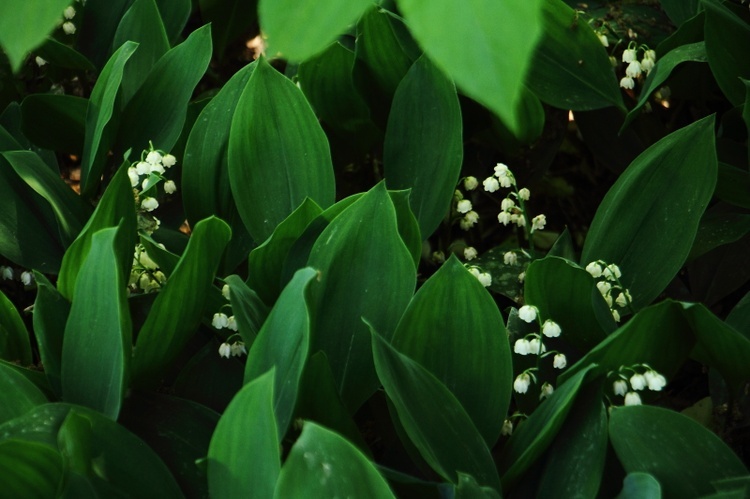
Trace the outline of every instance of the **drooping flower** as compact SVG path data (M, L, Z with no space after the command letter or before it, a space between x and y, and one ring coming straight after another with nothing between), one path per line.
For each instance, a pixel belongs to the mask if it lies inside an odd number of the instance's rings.
M164 183L164 189L165 193L169 194L173 194L177 190L175 182L173 180L169 180Z
M478 181L476 177L472 176L469 176L464 179L464 188L468 191L470 191L476 189L478 185Z
M532 220L532 224L531 231L533 232L537 230L543 230L546 224L546 216L542 214L535 216Z
M220 345L218 352L221 357L230 358L232 350L231 349L231 345L225 342Z
M520 319L528 323L531 323L535 321L537 317L537 311L536 307L528 305L523 305L518 311L518 315Z
M596 286L599 291L602 295L603 296L607 296L611 290L612 286L611 284L605 281L600 281L596 283Z
M630 62L626 70L626 76L634 79L639 77L642 73L642 68L640 62L636 60Z
M477 250L473 247L468 246L464 250L464 258L468 261L470 261L474 259L478 256L478 254Z
M627 89L633 89L635 85L634 79L630 77L626 76L620 80L619 86L622 88Z
M74 18L76 14L76 10L73 6L69 6L64 10L63 14L65 18L69 20Z
M46 60L39 56L36 56L35 58L35 62L39 68L47 64L48 63Z
M12 280L13 278L13 270L11 267L7 266L0 266L0 273L3 279L6 280Z
M226 327L231 330L233 331L237 331L238 330L238 326L234 316L232 315L227 318L227 323Z
M585 269L593 278L597 278L601 276L602 274L602 269L601 265L597 262L592 262L587 265Z
M621 319L619 312L616 310L612 310L612 315L615 322L619 323ZM610 307L611 305L611 303L607 303L609 304ZM610 300L611 302L611 298L610 296Z
M544 323L542 327L542 334L547 337L551 338L555 337L559 337L561 333L561 327L555 322L549 319L547 319Z
M176 157L170 154L166 154L161 158L161 162L164 167L169 168L175 165L176 163Z
M530 190L527 188L523 188L519 190L518 194L519 198L525 201L529 200L530 198Z
M485 191L490 193L495 192L500 189L500 184L495 177L487 177L483 182L483 186Z
M472 202L466 199L461 199L457 204L456 210L460 213L464 214L467 213L472 210Z
M649 390L655 391L659 391L666 386L666 378L659 373L653 370L648 370L643 375L647 383Z
M622 276L621 272L619 268L616 264L610 264L603 270L603 274L606 279L611 281L615 281Z
M490 274L486 272L482 272L478 277L479 282L485 287L489 287L492 283L492 279L491 274Z
M554 387L550 384L546 382L541 386L540 400L544 399L552 395L554 391Z
M559 353L554 356L553 361L553 367L557 369L561 369L565 368L567 364L567 360L566 356L562 353Z
M501 430L501 435L504 436L508 436L512 434L513 430L513 424L511 420L507 419L503 421L503 424Z
M609 47L609 44L608 39L606 35L602 33L597 34L597 35L600 41L604 47Z
M516 392L521 394L526 393L531 383L531 379L529 374L524 372L517 376L514 381L513 387Z
M641 398L639 394L635 392L628 392L625 396L624 401L624 405L628 406L641 405L642 403Z
M626 381L622 379L619 379L613 382L613 388L614 394L620 396L624 396L628 390L628 385Z
M30 271L25 271L21 273L20 278L21 282L26 286L28 286L32 283L33 279L33 275Z
M516 265L517 261L517 255L514 251L509 251L503 254L503 261L505 265Z
M527 355L531 353L529 340L524 338L522 339L518 339L514 344L514 353L521 355Z
M151 165L148 163L144 161L139 161L141 162L136 163L135 168L139 176L147 174L151 172Z
M157 151L150 151L147 155L145 161L150 164L153 165L157 164L162 162L162 155Z
M511 214L507 212L503 211L498 214L498 222L506 226L511 222Z
M511 199L506 197L502 200L501 204L501 208L503 211L507 211L514 207L515 207L515 202Z
M494 168L494 175L499 178L507 176L510 174L510 170L509 170L508 166L503 163L497 163L495 167Z
M214 313L212 321L212 326L217 329L221 329L228 326L228 318L226 314L218 312L220 313Z
M159 204L157 200L155 198L151 197L146 197L141 203L141 208L145 209L145 210L150 212L158 208Z
M529 349L531 354L537 355L546 351L546 348L539 338L532 338L529 342Z
M230 298L230 289L229 285L225 284L224 284L221 291L223 296L226 300L229 300Z
M644 389L647 385L646 378L641 374L637 373L630 377L630 384L633 390L638 391Z
M70 35L75 34L76 30L76 26L71 22L69 21L64 23L63 22L62 28L65 34Z
M139 175L135 167L129 167L127 171L130 182L132 187L136 187L138 185L139 181Z
M636 60L637 58L637 53L636 49L627 49L623 51L622 58L622 62L626 63L630 63Z

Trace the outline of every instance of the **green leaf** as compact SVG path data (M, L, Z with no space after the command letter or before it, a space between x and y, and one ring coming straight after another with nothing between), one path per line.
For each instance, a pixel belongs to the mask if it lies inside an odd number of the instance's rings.
M0 424L22 415L37 406L46 403L47 400L43 393L30 381L10 367L0 364Z
M251 490L253 497L264 498L271 498L280 472L279 442L273 408L274 369L247 384L236 394L219 421L210 443L208 455L208 474L209 492L212 497L230 498L245 498Z
M271 67L265 59L260 59L250 78L237 105L230 132L228 157L230 185L240 214L250 235L257 241L263 241L271 235L274 229L309 196L324 209L334 203L335 183L328 142L322 129L300 89L288 79Z
M275 305L269 314L249 352L245 369L244 382L248 383L262 375L270 369L274 367L274 398L273 411L276 418L279 442L283 439L294 411L299 385L309 348L310 320L305 300L305 291L309 283L316 275L316 271L311 268L299 269L284 289Z
M306 421L301 434L293 446L281 471L274 494L275 498L304 497L350 497L395 498L387 482L364 454L342 436L310 421Z
M537 497L595 497L599 489L605 465L608 442L607 423L607 411L602 400L602 391L599 383L592 383L583 387L576 397L574 404L559 433L546 453L548 457L545 462L537 492Z
M399 323L391 341L393 347L425 368L450 389L472 420L488 446L492 447L499 436L510 402L513 373L508 337L501 315L492 297L453 255L433 276L425 282L410 302Z
M750 198L747 194L750 190L750 173L745 169L737 168L723 162L719 162L717 183L715 191L715 197L730 204L744 208L750 208Z
M70 95L40 94L33 94L26 97L21 104L23 134L38 147L79 155L82 151L85 137L85 119L89 100Z
M666 497L696 497L714 492L711 481L726 478L744 476L749 472L735 453L714 434L688 417L667 409L644 405L615 408L610 415L609 430L610 439L616 453L627 473L644 472L651 474L661 485Z
M3 497L11 498L32 497L55 497L63 478L63 459L55 449L43 444L15 439L9 439L0 442L0 474L3 478Z
M691 326L682 312L682 306L676 302L667 300L639 311L626 323L610 335L576 363L565 370L558 378L561 383L594 363L600 366L602 371L616 370L620 367L643 363L647 364L668 378L675 373L687 358L696 341L690 332Z
M69 300L73 298L76 280L83 264L89 252L93 235L101 229L118 226L122 222L122 243L121 252L132 252L136 241L136 212L133 192L127 172L130 163L125 161L113 178L100 200L94 212L78 236L69 247L64 255L57 284L59 292ZM123 258L119 263L119 269L124 279L128 278L132 264L132 258Z
M242 35L250 31L251 27L257 22L257 6L258 0L198 0L201 18L206 23L211 23L214 49L215 56L224 57L226 53L225 49L228 43L234 41Z
M122 102L127 103L140 87L154 65L170 48L165 29L155 0L135 0L122 18L114 35L113 46L118 47L129 41L138 43L138 49L126 64L121 86L121 96Z
M395 209L382 181L338 215L322 232L312 248L307 264L320 272L320 278L309 289L309 304L312 321L312 338L311 351L323 350L328 357L340 393L352 414L378 387L366 326L360 321L362 317L371 318L373 324L387 339L392 336L397 323L413 294L416 283L416 270L410 254L398 232Z
M708 62L719 86L729 101L735 106L741 105L745 99L746 92L745 87L740 78L750 79L750 62L743 47L750 45L750 22L745 8L716 0L704 0L700 3L705 7L705 30L706 52L708 56Z
M232 275L225 278L225 281L230 288L230 298L233 313L237 322L239 333L248 349L252 346L257 336L269 313L269 308L252 288L248 287L242 279L236 275Z
M214 215L226 221L232 229L232 240L226 256L236 253L233 264L245 259L253 241L241 220L231 192L229 177L227 151L232 120L237 103L257 63L251 63L237 72L211 100L201 112L192 128L186 144L182 168L182 188L183 204L188 221L193 225L202 219Z
M188 104L197 85L207 69L212 53L210 26L205 26L192 32L187 39L164 54L153 66L150 72L123 111L118 137L118 147L123 151L132 148L137 153L148 148L149 140L153 142L154 147L169 152L177 141L182 131L187 115Z
M412 189L410 198L412 209L419 222L423 240L430 236L440 224L449 209L461 169L463 153L461 112L455 86L423 55L417 60L401 82L394 96L392 111L389 116L383 152L384 172L389 187L397 189Z
M731 326L718 318L701 303L695 304L683 304L685 315L691 323L693 332L697 341L692 356L704 363L718 370L727 382L732 392L736 393L744 383L750 379L750 367L747 362L750 355L750 340Z
M48 202L56 216L60 230L63 243L68 246L79 233L91 214L91 209L64 181L47 166L37 154L30 151L9 151L2 154L15 170L19 177Z
M589 364L575 375L568 378L566 382L559 381L559 385L551 396L546 399L514 433L502 449L498 461L499 470L502 475L503 488L508 489L514 486L523 472L545 453L563 426L585 381L586 376L596 365Z
M700 0L660 0L660 4L674 24L678 26L682 24L687 20L694 16L697 13Z
M608 307L590 274L576 265L558 257L548 257L533 261L527 268L524 283L524 301L537 307L543 320L552 319L561 326L565 339L577 348L585 351L595 346L617 327ZM565 296L564 301L559 298Z
M13 362L18 362L23 365L30 365L32 361L31 347L29 334L23 321L14 305L1 290L0 292L0 358Z
M399 0L398 6L415 38L433 62L452 78L461 91L493 112L514 132L518 131L517 103L523 90L523 83L527 72L531 67L533 51L542 32L542 8L544 2L536 0L512 0L501 2L478 0L457 3L451 0L435 0L428 2L416 0ZM498 31L498 19L503 19L503 29ZM496 58L491 54L504 54ZM462 43L454 43L457 38Z
M201 221L195 226L187 247L175 269L158 295L146 320L139 332L136 344L136 353L133 360L133 369L134 381L139 384L152 384L158 381L159 376L179 354L200 323L207 296L222 254L231 236L231 231L223 221L213 217Z
M597 260L617 264L622 271L622 283L632 294L634 308L641 308L659 295L683 265L688 255L702 215L712 195L716 181L717 164L714 137L714 117L710 116L685 127L660 140L635 159L611 188L598 208L585 242L581 259L584 264Z
M43 274L35 271L34 276L37 287L37 295L34 303L33 324L34 333L36 338L42 363L44 367L44 372L53 390L59 397L62 393L61 380L62 346L65 327L70 313L70 303L57 290Z
M548 0L542 3L542 36L531 60L525 82L534 93L543 101L555 107L568 110L583 111L598 109L613 105L624 110L621 93L607 53L600 41L584 18L561 0Z
M47 38L46 42L36 50L37 54L44 59L51 65L69 69L89 71L95 71L95 67L91 61L75 49L69 46L59 42L53 38ZM36 95L44 95L42 94L33 94Z
M34 2L29 2L25 0L6 0L0 6L0 45L10 61L13 72L18 72L26 57L27 53L43 43L46 37L55 27L64 9L70 4L70 0L38 0Z
M259 0L258 7L260 25L268 39L270 53L280 52L285 59L295 62L301 62L322 51L350 26L372 4L371 0L331 0L324 2L312 0Z
M443 383L418 363L396 350L370 326L374 360L378 376L388 396L395 406L400 421L409 437L429 465L441 476L453 484L458 484L458 472L470 473L480 485L487 485L500 492L500 481L487 445L469 416L456 398Z
M458 484L455 488L455 499L500 499L501 497L500 493L491 487L481 487L471 475L459 472L458 475L459 477Z
M662 499L662 491L661 486L657 480L651 474L640 472L634 472L628 474L623 481L623 489L616 499Z
M248 258L248 283L268 305L275 302L282 288L282 273L283 265L293 245L299 238L314 219L322 213L322 209L310 198L305 198L301 205L276 227L272 235L262 244L251 251Z
M363 98L355 88L352 71L355 63L355 54L337 41L328 47L325 51L301 64L298 69L297 77L301 88L317 116L338 134L356 141L363 147L374 139L379 133L370 119L370 112Z
M648 102L652 93L661 87L677 66L685 62L708 62L705 42L698 42L691 44L680 46L672 50L658 59L657 63L649 74L641 90L638 102L634 108L630 110L621 128L621 134L640 113L641 108Z
M106 160L106 155L110 149L113 124L110 124L115 110L115 105L123 75L125 65L138 46L135 42L127 42L119 48L114 53L101 72L91 93L86 118L86 134L81 162L81 190L83 195L92 196L98 186Z
M157 496L167 498L182 497L179 488L163 463L149 446L122 426L94 411L83 407L60 403L40 405L23 416L10 421L0 426L0 434L5 435L9 438L33 441L45 444L57 450L58 444L62 443L68 453L72 453L79 458L90 455L94 460L88 464L92 473L87 477L104 484L109 493L104 495L111 497L113 490L116 496L141 497ZM70 426L60 434L60 430L71 412L75 413L76 425ZM68 438L77 434L83 438ZM91 434L87 436L87 425Z
M116 240L123 227L101 229L93 235L90 250L78 274L70 312L63 337L61 379L63 396L65 400L96 409L109 418L116 420L128 385L132 338L132 326L127 301L126 284L120 271L120 260L117 254ZM95 298L96 306L91 305Z
M688 257L688 261L692 261L714 249L721 246L738 241L750 231L750 215L727 210L709 209L704 215L701 220L690 253Z

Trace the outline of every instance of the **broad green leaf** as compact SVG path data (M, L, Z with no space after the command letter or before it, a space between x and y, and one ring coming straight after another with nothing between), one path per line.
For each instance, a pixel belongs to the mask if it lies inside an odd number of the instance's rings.
M744 464L720 438L693 420L679 413L664 408L642 405L615 408L610 415L609 436L615 451L626 472L645 472L651 474L660 484L666 497L696 497L714 492L711 481L747 475L748 471Z
M606 51L584 17L560 0L545 0L542 4L542 35L531 60L525 81L528 86L542 101L561 109L577 111L585 111L615 106L624 110L620 89Z
M0 364L0 424L22 415L37 406L46 403L47 399L41 391L30 381L10 367Z
M412 189L410 200L413 211L419 222L422 239L429 237L441 223L449 209L461 169L463 154L461 111L455 85L423 55L413 65L402 81L395 93L386 131L383 156L385 178L390 188L401 189Z
M640 92L640 96L638 102L634 108L630 110L621 128L622 132L640 113L641 108L648 102L652 93L661 87L677 66L685 62L708 62L705 42L698 42L681 46L674 49L660 57L644 83Z
M745 169L737 168L723 162L719 162L717 183L715 191L715 197L730 204L744 208L750 208L750 198L747 194L750 190L750 173Z
M299 418L313 421L335 431L357 446L361 451L369 455L371 452L360 431L345 407L338 393L331 369L324 352L318 351L310 356L306 363L300 383L295 410L295 419Z
M221 417L211 440L208 453L208 476L209 492L212 497L230 498L246 498L251 491L254 498L271 498L280 472L279 442L273 408L274 368L247 384L238 392Z
M166 33L170 43L174 44L181 39L184 29L191 15L193 4L192 0L156 0Z
M92 62L77 50L50 37L44 44L35 51L38 55L44 59L51 65L75 70L94 71L96 69ZM36 95L44 95L42 94L33 94Z
M89 100L70 95L42 94L33 94L26 97L21 104L22 120L22 128L25 136L38 147L74 154L80 154L83 148L85 133L85 122Z
M234 41L242 35L247 33L257 21L257 6L258 0L198 0L201 19L206 23L211 23L214 51L216 57L224 57L226 53L225 49L229 43Z
M126 284L120 271L120 259L117 253L117 239L124 227L101 229L93 235L90 250L78 274L70 312L65 328L62 347L61 378L63 397L66 401L77 403L97 410L109 418L116 420L128 385L132 340L132 327L127 299ZM92 297L96 299L96 306L92 306Z
M623 481L623 489L616 499L662 499L662 491L661 486L654 476L650 474L642 472L634 472L628 474Z
M258 14L261 28L267 37L271 53L280 52L285 59L294 62L301 62L322 51L350 26L372 4L371 0L331 0L324 2L312 0L258 0Z
M679 303L667 300L639 311L626 323L592 349L574 365L568 367L558 378L561 383L594 363L600 366L602 371L616 370L621 366L646 363L669 379L687 359L696 341L690 332L691 327L684 315Z
M732 392L736 393L741 386L750 379L750 366L747 361L750 356L750 339L717 317L701 303L695 304L683 304L685 315L691 323L696 342L692 355L700 361L718 370L726 380Z
M583 387L577 396L570 412L554 441L546 453L547 457L537 492L537 497L595 497L599 489L605 465L608 441L607 424L607 411L603 403L600 383L592 383Z
M309 283L317 274L312 267L298 270L282 292L273 308L270 312L248 354L245 370L244 381L248 383L262 375L270 369L274 367L274 398L273 411L276 418L279 441L283 439L293 415L301 377L309 349L310 320L305 299L305 291Z
M29 368L23 367L15 363L0 359L0 365L1 365L14 371L22 376L36 387L45 396L45 400L54 399L56 395L46 377L44 372L37 370L35 366L32 364Z
M459 401L488 445L492 446L499 436L510 403L512 379L512 364L507 332L501 315L492 297L453 255L418 291L403 314L391 341L394 348L425 368L445 385Z
M14 305L2 291L0 291L0 358L13 362L17 362L25 366L32 364L32 355L30 341L30 336L18 311Z
M362 16L358 23L355 50L355 60L353 68L353 79L360 92L368 102L373 117L380 126L385 125L393 96L400 82L419 55L413 54L403 45L398 30L406 30L402 22L389 12L373 7Z
M428 2L417 0L399 0L398 6L414 36L430 59L451 78L462 92L494 112L514 132L518 131L517 103L523 90L523 85L527 72L531 67L533 51L542 33L542 9L544 2L537 0L511 0L500 2L485 0L469 0L461 3L450 0L435 0ZM503 29L498 29L498 20L503 22ZM492 56L502 53L502 57Z
M43 497L55 497L63 478L63 459L57 450L43 444L21 440L8 439L0 442L0 474L3 486L2 496L6 498Z
M306 421L301 434L293 446L281 471L274 494L275 498L306 497L345 497L396 498L387 482L365 455L342 436L311 421Z
M207 69L212 53L210 26L205 26L192 32L187 39L167 52L154 64L149 73L123 111L118 136L118 147L123 151L132 148L137 153L148 148L148 144L151 140L155 148L170 151L177 141L182 131L187 115L188 104L198 83Z
M458 475L459 477L458 484L455 488L455 499L500 499L501 497L500 493L496 490L490 487L481 487L472 476L459 472Z
M61 382L61 371L63 336L70 310L70 302L64 298L43 274L35 271L34 276L37 287L37 295L34 303L33 324L34 333L36 338L42 363L44 367L44 372L53 390L59 397L62 393Z
M334 203L335 183L328 142L322 129L300 89L288 79L270 66L266 59L260 59L240 98L231 125L228 158L230 185L241 217L250 235L257 241L263 241L271 235L274 229L308 197L325 209Z
M642 308L659 295L683 265L688 255L702 215L712 195L716 183L717 165L714 137L714 116L709 116L672 133L659 141L636 158L611 188L598 208L585 242L581 259L584 264L596 260L617 264L622 272L621 282L632 294L634 308Z
M268 305L275 302L282 288L282 273L283 265L292 246L314 219L322 213L322 209L310 198L305 198L301 205L276 227L272 235L262 244L251 251L248 258L248 283Z
M25 0L4 0L0 5L0 46L10 61L13 72L18 72L28 53L43 43L48 34L53 31L65 8L70 4L70 0L39 0L32 2Z
M186 144L182 168L182 188L183 204L188 221L193 225L202 219L214 215L226 221L232 229L232 238L226 258L236 249L235 263L245 259L252 244L252 240L240 218L232 194L229 181L227 150L232 120L237 103L257 63L251 63L237 72L211 100L201 112L192 128Z
M90 420L73 409L67 414L60 427L57 434L57 439L58 447L65 461L66 468L77 473L84 475L92 474L92 463L94 456L92 453L92 430Z
M58 444L63 443L68 452L73 452L79 459L84 456L91 456L95 459L89 465L93 473L88 477L104 484L109 492L108 496L148 497L153 495L166 498L182 497L180 490L165 465L147 444L117 423L90 409L69 404L53 403L39 406L23 416L10 421L0 426L0 434L13 439L20 439L45 444L57 450ZM76 428L68 427L61 435L59 431L72 411L76 416ZM70 433L86 435L86 426L90 427L90 435L85 439L69 439Z
M125 67L121 87L121 96L122 102L127 103L140 87L154 65L170 48L165 29L155 0L135 0L123 16L116 30L113 42L113 47L118 47L128 41L138 42L138 49L128 61Z
M203 497L208 497L208 487L205 469L196 465L196 460L206 457L211 438L220 415L206 407L185 399L153 393L139 392L131 395L120 416L119 422L125 427L141 438L159 455L170 470L183 491Z
M553 394L545 400L513 434L503 448L498 459L498 468L502 476L503 489L508 489L514 486L523 472L545 453L563 426L583 385L587 375L596 365L590 364L564 382L560 381Z
M238 326L239 332L247 348L250 349L269 313L269 308L252 288L248 287L242 279L236 275L232 275L225 278L225 281L230 288L230 299L234 316Z
M120 252L132 252L135 245L137 224L135 204L133 192L127 172L130 163L125 161L113 178L105 191L92 215L75 240L67 250L64 256L57 284L59 292L69 300L73 298L77 276L89 252L93 235L99 230L117 226L122 223L122 232L120 236L123 240ZM119 269L123 278L128 278L132 262L132 258L122 259L119 263Z
M745 87L740 78L750 79L750 65L745 48L750 45L750 22L748 22L747 9L741 6L715 0L704 0L700 3L705 7L705 39L708 62L719 86L729 101L735 106L740 105L744 102L746 93Z
M608 307L590 274L576 265L558 257L549 257L533 261L527 268L524 283L524 297L526 303L536 306L539 310L542 320L550 319L560 324L565 340L577 348L585 351L595 346L617 327Z
M416 270L408 250L398 232L395 209L382 181L349 206L329 224L314 243L307 264L320 272L319 280L311 285L309 291L309 308L312 320L311 351L323 350L328 357L340 393L352 414L372 393L378 385L372 359L371 348L366 326L361 322L361 317L370 318L373 324L387 339L392 336L397 323L413 294L416 283Z
M698 11L700 0L660 0L660 4L674 24L678 26L695 15Z
M100 178L103 172L107 154L111 145L112 128L116 125L111 123L115 110L115 105L122 79L125 65L138 47L136 42L127 42L116 50L99 75L90 97L86 117L86 134L81 162L81 190L83 195L92 196L99 185Z
M352 74L355 61L355 53L337 42L328 47L324 52L306 61L299 66L297 76L300 86L316 115L337 133L364 146L374 140L378 133L370 119L370 112L363 98L355 88Z
M738 241L750 231L750 215L740 213L733 211L709 209L702 218L698 227L697 233L687 260L691 261L720 246Z
M750 292L743 296L743 297L734 307L726 318L726 324L730 326L742 334L747 338L750 339Z
M79 233L91 214L91 209L66 183L47 166L37 154L29 151L11 151L1 153L21 179L48 202L57 219L63 243L67 246L72 242Z
M449 482L457 485L459 472L468 473L475 477L479 484L489 486L500 492L500 483L491 454L480 433L458 400L443 383L418 363L396 350L370 325L373 354L378 376L389 398L394 404L400 421L409 437L432 469Z
M177 266L158 295L147 318L138 335L133 363L133 376L136 383L142 385L150 385L158 382L159 377L180 353L200 324L207 295L223 252L231 236L230 228L219 219L213 217L200 221L194 228L188 245Z

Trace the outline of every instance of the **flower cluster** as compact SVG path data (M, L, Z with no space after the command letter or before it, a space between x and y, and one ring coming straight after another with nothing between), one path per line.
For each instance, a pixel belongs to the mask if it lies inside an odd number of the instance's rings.
M614 264L608 264L601 260L597 260L588 264L585 270L595 278L599 280L596 285L610 309L613 317L616 322L620 322L621 315L617 308L622 309L629 308L632 302L632 297L629 291L620 283L621 272L618 266Z
M159 207L159 203L155 196L155 188L160 182L164 181L163 189L166 194L172 194L178 190L174 181L165 179L164 174L168 169L175 165L177 161L174 156L155 149L150 142L150 149L142 151L140 161L129 167L127 172L131 184L138 199L142 214L152 212ZM151 227L143 227L148 232L158 229L160 222L156 217L150 215L152 230L147 230Z
M652 391L661 391L667 384L666 378L646 364L636 364L628 367L622 366L616 371L612 371L608 373L608 377L616 379L612 383L612 388L614 396L620 396L624 397L624 405L641 405L642 401L640 396L637 392L647 388Z
M135 249L133 263L128 284L128 290L133 293L137 292L148 293L158 291L166 282L166 277L164 273L160 271L158 266L149 256L144 246L138 243Z
M482 272L480 268L476 266L472 266L467 268L471 274L478 279L481 284L485 287L489 287L492 283L492 279L491 275L487 272Z
M536 355L539 359L553 355L553 368L562 369L566 367L567 361L565 354L555 351L548 351L544 342L546 338L558 338L562 332L561 326L549 318L542 323L537 308L530 305L524 305L518 311L518 317L526 323L532 323L536 322L539 326L540 332L532 333L515 341L514 346L514 352L519 355ZM526 393L532 382L536 383L537 379L534 372L538 370L538 367L533 367L526 370L517 376L513 385L514 390L519 393ZM548 398L554 391L553 386L545 381L540 388L540 399Z
M76 25L72 21L76 15L76 9L71 5L66 8L63 12L64 21L61 21L61 25L63 32L67 35L71 35L75 34L77 29Z
M9 266L0 266L0 278L3 280L13 280L15 274L13 268ZM29 271L22 271L18 278L21 283L25 286L29 286L33 283L34 279L33 273Z
M656 62L656 55L655 51L650 49L645 45L638 46L635 42L631 41L627 49L624 50L622 56L622 62L626 64L625 75L620 81L620 87L627 89L633 89L635 85L635 80L639 78L644 72L647 76L653 68ZM638 52L640 51L644 54L640 61L638 59Z
M232 334L219 346L219 356L227 358L231 356L240 356L247 353L244 342L240 340L235 340L230 343L232 339L240 336L237 334ZM220 311L213 315L212 326L217 329L228 329L231 331L238 331L238 326L233 314L229 316ZM222 288L222 295L226 300L230 300L230 291L229 286L225 284Z
M479 216L477 212L473 210L473 206L470 200L464 198L464 197L460 190L455 190L454 199L456 203L455 208L456 213L460 216L459 224L462 229L466 231L470 230L479 220ZM476 188L476 179L473 177L467 177L464 181L464 187L468 190L472 190ZM472 178L474 182L467 181Z
M495 192L503 188L510 188L514 189L501 201L501 211L498 215L498 222L504 225L513 224L523 228L529 227L527 231L527 235L543 229L546 224L546 217L542 213L530 219L524 204L530 199L531 193L528 188L518 188L515 178L508 166L502 163L498 163L495 167L493 176L486 178L483 182L484 191L491 193Z

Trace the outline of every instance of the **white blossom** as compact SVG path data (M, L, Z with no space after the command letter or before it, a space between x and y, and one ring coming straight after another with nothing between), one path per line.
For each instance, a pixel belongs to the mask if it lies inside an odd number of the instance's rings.
M219 351L219 355L222 357L229 358L231 355L231 346L230 344L225 342L221 344L218 351Z
M11 267L7 266L0 266L0 275L1 273L3 279L6 280L12 280L13 278L13 270Z
M161 162L164 167L169 168L175 165L176 163L176 157L170 154L166 154L161 158Z
M472 210L465 214L464 219L465 220L472 225L478 222L479 218L479 216L477 212Z
M74 18L76 14L76 10L73 6L69 6L64 10L63 14L65 18L69 20Z
M230 289L229 285L225 284L224 284L221 291L222 294L225 299L228 300L230 299Z
M518 311L518 315L520 319L528 323L531 323L535 321L537 317L537 311L536 307L528 305L523 305Z
M523 188L519 190L518 194L519 198L525 201L529 200L530 198L530 190L527 188Z
M562 353L559 353L554 356L553 361L553 367L557 369L561 369L565 368L567 364L567 360L566 356Z
M227 318L227 323L226 327L229 329L233 331L237 331L238 330L238 326L236 322L235 317L232 315Z
M604 47L609 47L609 44L608 39L606 35L602 33L598 33L597 36Z
M524 227L526 224L526 220L524 216L520 214L518 215L513 214L515 215L511 215L511 221L515 222L518 227Z
M132 187L136 187L138 185L139 181L139 175L135 167L129 167L127 171L130 182Z
M552 395L554 391L554 387L550 384L546 382L541 386L540 399L541 400L547 398Z
M501 430L501 435L506 436L508 436L512 434L513 430L513 424L511 420L507 419L506 418L503 423Z
M621 307L625 307L628 303L628 299L625 293L623 292L618 295L618 296L615 301L615 303Z
M76 27L73 23L68 21L68 22L63 23L62 28L65 34L70 35L74 34L76 31Z
M514 251L509 251L503 254L503 261L505 265L516 265L517 261L517 255Z
M505 177L509 175L510 173L508 166L502 163L497 163L495 167L494 168L494 175L498 178Z
M172 194L177 191L176 183L172 180L167 180L164 184L164 189L165 193L170 194Z
M628 390L628 384L625 380L619 379L613 382L613 390L615 395L621 396L625 395Z
M539 215L538 215L532 219L532 226L531 231L533 232L537 230L543 230L546 224L546 216L542 214L541 214Z
M148 163L143 161L139 161L135 166L136 171L140 177L140 175L145 175L151 172L151 165Z
M606 279L611 281L615 281L622 276L621 272L618 266L614 264L610 264L603 270L603 274Z
M638 391L644 389L647 385L646 378L642 374L636 373L630 379L630 384L633 390Z
M529 374L524 372L516 377L514 381L513 387L516 392L521 394L526 393L531 383L531 379Z
M145 161L150 164L153 165L158 164L156 163L161 163L162 159L162 155L157 151L150 151L147 155Z
M214 313L212 321L212 326L217 329L221 329L228 326L228 318L226 314L218 312L220 313Z
M462 230L467 231L471 229L475 224L475 223L471 221L472 220L466 217L464 217L459 221L459 225Z
M608 295L612 287L613 286L609 283L605 281L600 281L596 283L596 286L600 293L604 296Z
M472 210L472 202L466 199L461 199L457 204L456 210L460 213L464 214L467 213Z
M230 348L231 354L232 356L236 356L247 355L247 352L244 343L240 341L233 343Z
M489 287L492 283L492 279L491 274L490 274L486 272L482 272L478 277L479 282L485 287Z
M529 347L530 353L536 355L546 352L546 348L544 344L540 340L539 338L532 338L529 342Z
M647 383L649 390L655 391L659 391L666 386L666 379L664 376L653 370L648 370L643 375Z
M504 211L498 214L498 222L506 226L511 222L511 214L507 212Z
M500 184L496 178L494 177L487 177L483 182L483 184L484 190L491 193L496 191L500 189Z
M655 64L653 60L645 58L641 61L641 69L648 75L653 68Z
M542 327L542 334L547 337L551 338L555 337L559 337L561 333L561 327L555 322L549 319L547 319L544 323Z
M601 265L597 262L592 262L587 265L585 269L592 277L597 278L601 276L602 274L602 269Z
M141 201L141 208L145 209L145 210L150 212L158 208L159 204L157 200L155 198L151 197L147 197Z
M642 404L641 399L638 393L634 392L628 392L625 396L624 400L624 404L627 406L641 405Z
M637 58L637 54L636 49L627 49L623 51L622 58L622 62L627 63L634 62Z
M474 259L478 256L478 254L477 250L473 247L468 246L464 250L464 258L468 261L470 261Z
M612 315L615 322L619 323L621 319L621 317L618 311L616 310L612 310ZM611 306L611 302L609 305ZM611 301L611 296L610 299Z
M521 355L527 355L531 353L529 340L524 338L522 339L518 339L514 344L514 353Z
M633 89L635 85L634 79L630 77L626 76L620 80L619 86L622 88L629 89Z
M472 176L469 176L464 179L464 188L468 191L470 191L476 189L478 185L478 181L476 177Z
M638 78L642 73L641 63L636 60L631 62L626 69L626 76L632 78Z
M502 200L501 205L501 209L504 211L508 211L512 208L515 207L515 202L511 199L506 197Z
M40 56L36 56L35 58L35 62L39 68L47 64L47 61L41 57Z
M20 278L21 282L26 286L28 286L32 283L33 279L33 275L30 271L25 271L21 273Z

